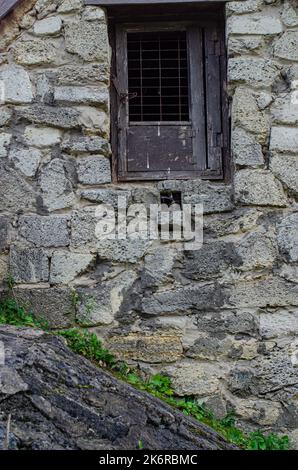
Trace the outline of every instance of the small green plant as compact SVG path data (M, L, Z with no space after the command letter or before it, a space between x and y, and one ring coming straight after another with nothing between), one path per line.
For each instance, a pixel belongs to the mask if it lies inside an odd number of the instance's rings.
M35 317L32 313L28 313L24 307L18 305L14 299L6 299L0 302L0 324L4 324L17 326L34 327L39 328L46 329L46 325L45 322L39 321Z
M94 333L92 334L86 331L83 331L77 328L72 328L72 329L60 331L58 334L66 339L68 346L75 352L91 360L107 366L112 367L116 362L114 357L108 350L104 349L101 342Z

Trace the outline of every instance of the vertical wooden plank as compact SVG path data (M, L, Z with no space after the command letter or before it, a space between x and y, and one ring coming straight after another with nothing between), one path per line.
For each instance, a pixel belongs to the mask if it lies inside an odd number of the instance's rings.
M116 77L118 92L125 94L128 94L128 76L127 53L127 33L123 25L116 25ZM128 117L128 100L122 98L118 96L118 149L118 174L121 178L127 171L127 145Z
M191 118L193 131L193 155L194 171L206 169L207 154L206 141L206 124L204 79L204 65L203 54L202 29L195 25L188 27L188 41L189 57L190 79Z
M205 72L206 94L206 111L207 127L208 165L209 169L218 173L222 171L222 151L223 145L222 112L222 97L221 72L220 74L221 65L220 61L221 53L220 40L216 26L212 26L205 28Z

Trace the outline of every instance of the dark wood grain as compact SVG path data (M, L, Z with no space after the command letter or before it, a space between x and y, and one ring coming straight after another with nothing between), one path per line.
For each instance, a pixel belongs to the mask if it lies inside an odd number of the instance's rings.
M2 19L18 5L23 0L0 0L0 20Z
M181 4L186 3L185 0L130 0L86 0L84 4L91 5L113 6L116 5L139 5L162 4L170 4L168 3L175 4L179 3ZM215 3L215 0L187 0L187 3ZM216 0L216 2L224 3L229 0Z

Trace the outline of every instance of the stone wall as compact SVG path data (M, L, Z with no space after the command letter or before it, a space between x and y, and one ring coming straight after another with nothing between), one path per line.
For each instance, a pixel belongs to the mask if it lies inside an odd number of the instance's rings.
M298 334L298 210L298 106L295 102L295 82L298 78L298 10L296 1L254 0L227 3L227 36L229 60L229 93L232 100L232 135L233 177L230 183L195 180L137 184L111 184L109 133L109 51L105 13L98 7L84 7L82 0L29 0L22 3L0 26L0 78L5 85L5 98L0 110L0 276L4 292L9 278L16 298L44 316L53 328L67 327L76 323L96 331L110 349L121 358L137 363L145 373L160 371L171 376L176 390L181 395L195 395L221 416L232 410L248 430L257 427L288 433L298 446ZM130 202L159 202L161 190L181 190L183 203L204 202L204 245L200 251L180 252L173 243L123 241L114 242L100 241L94 235L95 209L101 202L114 202L118 194L125 195Z

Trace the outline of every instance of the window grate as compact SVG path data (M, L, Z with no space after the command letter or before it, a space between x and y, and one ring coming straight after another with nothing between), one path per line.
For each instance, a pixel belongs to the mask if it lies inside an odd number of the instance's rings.
M151 121L177 121L182 122L189 121L189 88L188 65L187 39L185 31L176 31L174 32L160 32L128 33L127 38L128 62L128 87L131 98L129 102L129 115L130 121L138 122Z

